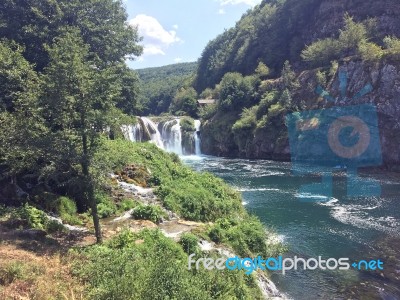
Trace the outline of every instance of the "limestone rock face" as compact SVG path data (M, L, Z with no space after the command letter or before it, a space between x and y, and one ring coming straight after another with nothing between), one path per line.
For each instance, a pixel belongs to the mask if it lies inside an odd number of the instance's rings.
M333 106L342 106L362 104L374 104L377 110L381 144L384 166L393 167L400 164L400 61L386 60L375 63L366 62L356 59L340 62L339 70L347 73L348 79L347 95L345 99L340 99L339 82L337 74L327 85L326 89L336 100L334 104L325 102L313 92L316 85L314 71L303 71L298 77L301 87L293 97L293 101L298 103L302 101L307 103L307 110L327 108ZM202 137L202 149L205 154L233 157L258 158L267 159L290 160L290 149L288 141L288 132L283 120L279 120L272 126L252 131L238 139L234 137L231 128L235 121L235 117L229 118L224 117L229 121L221 122L222 115L217 115L203 126ZM350 100L368 83L372 84L373 88L372 92L356 100Z

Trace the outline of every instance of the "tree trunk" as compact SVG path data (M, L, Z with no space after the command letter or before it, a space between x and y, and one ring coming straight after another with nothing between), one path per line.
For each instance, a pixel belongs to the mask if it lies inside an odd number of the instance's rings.
M100 223L98 215L97 205L96 200L94 196L94 190L93 183L91 179L89 171L88 150L88 144L87 135L83 133L82 138L83 152L84 156L81 164L82 166L82 171L85 178L86 183L87 195L87 200L92 212L93 222L94 224L96 240L98 244L102 243L102 236Z

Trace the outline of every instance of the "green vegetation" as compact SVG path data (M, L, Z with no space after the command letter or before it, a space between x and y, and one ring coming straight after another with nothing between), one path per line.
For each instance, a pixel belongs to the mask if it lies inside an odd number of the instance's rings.
M216 270L207 271L202 268L198 270L188 270L187 262L189 257L178 244L167 238L159 230L145 230L135 235L129 231L125 231L102 246L95 246L75 254L78 258L74 266L75 274L82 278L87 285L87 291L90 298L99 299L129 299L133 297L137 299L247 299L263 299L257 287L255 277L246 275L242 271ZM188 240L187 235L184 240Z
M362 23L358 23L354 22L353 18L347 15L344 18L345 25L343 30L341 30L338 39L334 39L330 38L318 41L312 44L302 51L302 58L311 64L316 66L327 65L333 60L341 58L345 56L353 55L357 53L359 47L363 46L365 52L365 47L370 44L367 42L370 32L367 31L367 26Z
M153 222L154 223L159 224L163 219L166 215L160 207L156 205L148 205L140 204L134 208L132 212L132 216L136 219L143 220L149 220Z
M346 56L359 54L364 61L378 61L387 56L398 57L400 53L399 40L395 37L386 37L380 45L370 41L370 39L374 37L371 34L375 32L376 24L375 20L368 19L362 23L354 22L353 18L346 14L344 18L345 24L344 29L341 29L338 39L333 39L331 38L320 40L310 45L302 51L302 58L313 66L327 66L331 61L346 57ZM381 45L386 45L385 46L387 50L383 49Z
M23 263L19 261L11 261L4 264L0 265L0 285L6 286L12 283L17 280L22 280L26 279L33 278L43 273L43 270L38 266L32 263Z
M45 213L42 211L36 208L29 205L30 204L25 204L20 210L16 210L16 215L20 217L22 220L27 222L27 224L28 228L39 229L46 229L47 225L48 225L49 221Z
M176 93L175 97L174 97L170 107L170 112L175 115L189 115L193 117L197 116L197 94L193 87L185 88L181 87Z
M59 0L36 3L30 1L18 4L10 0L4 0L0 5L1 24L0 29L0 80L2 87L0 94L0 167L2 171L2 184L22 181L29 174L28 184L34 184L34 190L24 194L31 193L38 207L48 206L48 201L40 196L44 191L70 197L81 211L86 211L89 207L93 217L97 240L101 243L101 234L94 191L101 188L101 170L95 168L92 163L94 155L99 149L101 137L106 128L117 128L126 115L137 113L138 78L135 73L127 67L125 60L128 56L132 58L141 54L143 48L137 44L140 39L136 28L126 26L127 14L121 1L106 0L72 1ZM65 198L60 200L56 210L66 222L77 223L75 208ZM21 205L22 201L12 184L4 197L8 204ZM100 206L102 215L110 214L112 209L102 202ZM96 14L81 14L89 11L96 11Z
M101 191L97 191L95 195L96 202L97 204L98 214L100 218L106 218L116 213L117 209L117 207L112 198L105 192Z
M194 120L188 117L184 117L180 119L180 123L181 129L183 132L191 132L195 131L195 129Z
M195 128L192 117L197 117L197 92L192 86L196 64L185 64L166 67L161 70L139 70L144 97L139 97L139 78L125 63L126 58L140 56L142 49L136 27L127 26L127 16L122 0L69 0L17 3L11 0L5 0L0 5L0 80L2 87L0 94L0 142L1 198L6 200L7 208L0 207L2 225L7 225L8 234L19 235L21 229L38 229L27 231L27 235L37 234L38 251L60 253L64 266L60 268L60 256L52 260L58 271L50 270L53 266L37 271L27 263L11 262L0 267L0 284L7 288L20 280L35 291L28 294L35 299L75 299L74 291L86 288L85 297L97 299L262 299L255 275L247 276L243 272L194 270L186 269L188 254L192 251L199 257L203 255L198 246L199 238L211 239L219 243L225 243L240 254L250 256L275 252L276 246L269 247L266 243L267 233L258 219L250 216L242 206L240 195L221 180L208 173L197 173L181 163L178 156L166 153L151 144L133 143L119 139L118 129L123 122L134 122L132 115L165 112L190 116L181 119L183 132L192 133ZM157 230L143 230L137 233L127 230L103 243L100 220L131 209L132 217L159 223L166 217L165 208L187 220L206 222L199 230L184 234L178 244ZM256 104L262 95L258 93L259 84L271 73L266 64L258 62L251 77L232 72L222 78L220 86L206 95L219 99L215 112L229 111L234 115ZM121 180L144 187L153 187L161 203L145 205L119 189L115 178L109 178L113 171ZM94 226L97 245L74 250L64 257L65 250L72 244L89 243L84 235L70 235L59 222L50 220L46 213L59 215L64 223L85 226L91 231ZM46 276L53 292L46 291ZM68 273L70 262L73 266L74 277ZM259 109L252 109L248 114L251 118ZM108 229L106 237L117 233ZM94 223L87 224L90 213Z
M180 238L179 243L182 247L185 253L189 255L193 253L195 254L199 253L200 250L198 244L199 240L197 236L191 233L183 233Z
M195 88L200 94L207 88L214 88L221 80L226 73L237 72L245 76L253 74L261 63L268 67L268 72L263 72L262 79L276 78L287 60L299 68L303 68L301 53L312 66L328 65L332 60L357 54L357 46L361 39L367 38L369 42L377 43L381 46L380 42L387 35L398 35L398 23L396 14L388 14L388 7L396 7L396 0L387 0L384 5L377 1L346 1L329 5L320 0L271 0L262 2L244 14L234 27L227 30L208 43L202 53L194 83ZM349 18L346 22L340 18L347 12L351 12L354 21L351 25ZM310 45L304 53L304 45Z
M190 88L192 80L197 67L197 63L181 63L155 68L141 69L137 70L140 78L140 93L139 100L140 110L139 115L158 115L169 112L185 111L186 108L179 107L176 111L172 104L175 98L180 98L179 90ZM193 109L190 105L190 101L188 101L189 107L188 114L191 114ZM191 95L188 93L190 99Z

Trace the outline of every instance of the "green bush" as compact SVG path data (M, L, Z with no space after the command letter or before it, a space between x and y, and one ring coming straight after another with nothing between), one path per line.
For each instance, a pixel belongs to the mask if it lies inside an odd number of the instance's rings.
M279 115L285 111L285 108L279 103L272 105L270 109L269 108L268 116L271 117L275 117Z
M400 39L396 37L392 36L388 36L384 38L384 43L387 49L387 53L391 56L397 60L400 60Z
M117 208L114 202L111 197L106 194L106 193L101 191L97 191L95 194L95 198L97 203L98 214L100 218L106 218L116 213L117 209Z
M264 94L258 106L257 113L256 111L256 116L257 120L261 119L264 115L266 115L271 105L275 104L278 100L279 93L275 90L271 91L269 91Z
M57 199L56 210L63 222L73 225L82 225L82 221L78 218L77 214L77 210L76 203L71 199L67 197L63 196L62 196Z
M26 204L20 209L19 214L22 219L22 220L26 221L29 228L46 230L49 220L44 212L28 204Z
M331 38L326 38L328 39L320 40L306 47L302 52L301 56L303 60L309 63L314 66L323 66L329 64L333 60L338 59L342 50L339 41Z
M282 248L280 244L273 245L268 249L266 245L266 240L267 234L263 226L257 218L252 216L247 216L241 219L226 218L220 219L208 229L207 234L212 241L216 243L226 243L231 246L236 253L244 257L245 256L250 257L259 255L264 257L271 253L278 254Z
M124 212L129 210L133 208L137 205L137 203L136 201L132 199L126 198L121 201L118 206L119 206L118 212Z
M207 105L200 107L199 111L199 115L201 119L206 120L208 120L212 118L216 113L218 109L218 108L217 104L209 104L211 105Z
M47 232L49 233L62 232L66 232L67 230L62 224L55 220L50 220L47 225Z
M164 211L158 206L156 205L147 205L141 204L139 205L133 209L132 215L135 219L148 220L152 221L152 222L157 224L160 223L165 215Z
M185 233L181 235L179 243L182 247L185 252L185 253L189 254L189 255L193 253L195 254L199 252L198 240L197 236L191 233Z
M0 285L6 286L18 279L23 279L26 271L25 264L19 261L15 261L17 262L11 262L0 266Z
M237 133L241 131L245 131L252 130L256 127L257 121L257 116L258 106L254 106L250 108L244 108L241 114L241 118L233 125L232 129L234 133Z
M360 44L359 48L359 52L363 60L368 61L378 61L383 57L384 53L383 49L379 46L373 43L367 42Z
M80 278L87 287L88 298L101 300L110 299L134 299L138 300L157 299L195 299L199 300L226 299L262 299L262 295L258 289L254 276L245 275L243 271L215 270L205 270L204 268L188 270L188 256L179 244L166 237L158 230L144 230L135 234L129 231L124 231L105 244L93 246L75 254L75 260L73 264L74 275ZM141 243L134 242L141 239Z
M216 243L218 244L222 242L223 242L224 238L224 231L219 225L215 225L209 230L208 234L211 240Z
M194 120L190 118L186 117L184 117L180 119L180 123L181 129L183 132L191 132L195 131L195 129Z

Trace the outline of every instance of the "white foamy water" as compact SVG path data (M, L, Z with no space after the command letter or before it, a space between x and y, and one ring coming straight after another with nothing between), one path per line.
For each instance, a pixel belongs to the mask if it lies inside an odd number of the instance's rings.
M294 195L296 198L305 199L313 199L316 201L314 202L323 201L328 202L332 198L326 197L328 196L314 194L308 193L298 193Z
M331 215L333 218L345 224L353 225L353 226L366 229L368 228L373 229L387 233L393 235L400 236L400 222L395 217L389 216L373 216L368 212L378 208L376 207L363 207L359 205L350 205L338 204L332 206Z
M238 191L242 192L246 192L263 191L280 191L280 189L274 188L234 188Z

